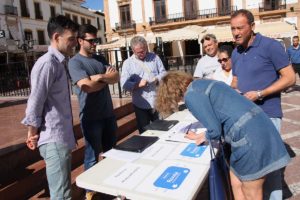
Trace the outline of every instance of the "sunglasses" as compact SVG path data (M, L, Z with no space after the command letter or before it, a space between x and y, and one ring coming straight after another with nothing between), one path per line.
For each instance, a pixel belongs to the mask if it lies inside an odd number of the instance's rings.
M221 58L223 59L218 59L218 61L219 63L226 62L230 59L228 58Z
M81 39L86 41L90 43L91 44L98 44L99 43L99 39L98 38L88 39L81 38Z

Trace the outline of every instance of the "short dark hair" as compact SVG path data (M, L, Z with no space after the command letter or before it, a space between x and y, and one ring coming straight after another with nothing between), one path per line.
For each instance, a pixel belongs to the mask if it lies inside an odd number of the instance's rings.
M52 17L50 18L48 23L47 28L48 35L50 39L52 38L53 34L57 32L57 33L62 34L66 29L71 31L74 32L78 31L79 24L78 26L78 24L74 22L70 19L65 16L61 15L57 15L59 16Z
M203 44L205 40L209 40L207 41L212 40L217 43L217 40L215 35L213 34L206 34L202 37L201 42Z
M231 15L231 19L232 19L240 15L242 15L246 17L248 21L248 23L250 26L253 22L254 24L254 17L252 13L253 12L248 11L250 10L243 9L241 9L236 11Z
M295 35L297 36L293 36L293 39L299 39L299 36Z
M79 26L78 37L79 38L85 39L85 34L87 33L97 35L97 28L92 25L88 24L84 24Z
M230 45L221 45L218 50L220 54L221 53L226 53L230 59L231 56L233 51L233 47Z

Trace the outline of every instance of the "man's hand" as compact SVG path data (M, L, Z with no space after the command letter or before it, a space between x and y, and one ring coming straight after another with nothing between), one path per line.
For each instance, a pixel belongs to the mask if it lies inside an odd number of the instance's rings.
M39 137L37 128L30 126L28 128L28 134L26 142L28 148L32 150L35 150L37 148L37 144Z
M90 76L90 78L92 81L101 82L103 78L103 74L98 74Z
M185 138L187 138L191 140L195 140L195 143L198 145L203 144L201 143L205 142L205 134L204 132L197 134L195 132L189 131L188 132L185 136Z
M111 66L108 66L106 70L106 74L112 73L116 71L116 69Z
M257 100L258 100L259 96L258 98L257 91L250 91L246 93L245 92L244 96L251 101L253 101L253 102Z
M141 79L141 80L138 85L139 88L144 87L148 85L148 81L144 79Z

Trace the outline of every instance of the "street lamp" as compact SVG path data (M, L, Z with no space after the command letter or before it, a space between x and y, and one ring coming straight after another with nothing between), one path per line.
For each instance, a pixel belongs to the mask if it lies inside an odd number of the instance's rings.
M35 40L24 40L24 43L22 44L21 45L20 40L15 40L15 45L16 43L17 48L23 50L24 54L25 66L27 72L27 76L28 80L30 79L30 75L28 63L28 59L27 54L30 49L33 49L34 41Z

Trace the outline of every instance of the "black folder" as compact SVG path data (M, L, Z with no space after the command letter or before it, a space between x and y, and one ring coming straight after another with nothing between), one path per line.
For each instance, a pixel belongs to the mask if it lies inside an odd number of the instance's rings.
M146 148L150 146L154 143L159 139L159 137L153 136L145 136L135 135L130 138L114 147L115 149L127 151L136 152L143 152Z
M169 130L180 121L176 120L155 120L155 121L144 127L147 130L154 130L167 131Z

